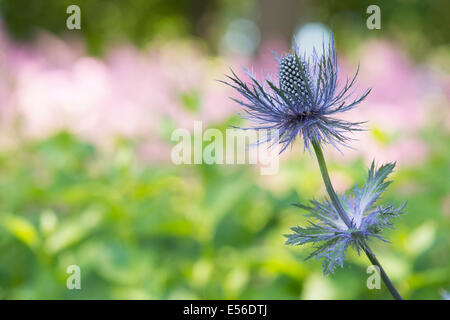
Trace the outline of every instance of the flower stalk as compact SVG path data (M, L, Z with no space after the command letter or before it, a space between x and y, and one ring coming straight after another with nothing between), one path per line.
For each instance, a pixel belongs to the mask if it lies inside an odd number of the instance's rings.
M373 265L375 265L379 268L381 277L387 288L393 297L397 300L403 300L403 299L395 287L386 273L378 260L375 255L368 246L365 242L361 245L363 247L362 248Z
M348 228L351 228L351 222L344 210L334 189L330 180L326 164L321 147L315 140L312 143L316 156L320 169L323 180L328 194L342 221L346 224Z
M323 180L328 194L335 208L343 222L346 224L349 229L352 228L352 223L349 218L342 206L342 205L332 185L328 172L326 164L321 147L315 140L312 143L320 169ZM375 265L379 268L381 277L386 286L393 297L397 300L402 300L402 298L384 270L380 263L365 241L363 239L359 244L373 265Z

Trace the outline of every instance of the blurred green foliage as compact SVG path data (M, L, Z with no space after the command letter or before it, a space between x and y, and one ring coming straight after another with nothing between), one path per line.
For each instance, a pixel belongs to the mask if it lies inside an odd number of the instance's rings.
M431 1L413 0L403 1L405 0L383 1L360 0L328 1L314 1L313 9L314 15L311 20L317 19L324 22L334 30L338 38L344 40L343 47L352 48L355 44L372 37L378 37L392 40L407 49L408 54L418 60L422 59L429 53L432 48L447 46L450 41L450 30L446 15L450 10L450 2L443 0ZM381 15L381 30L369 30L366 26L366 19L370 16L365 12L370 5L379 5Z
M184 298L225 299L374 298L391 299L387 290L368 290L366 286L368 260L351 252L344 268L327 277L321 275L320 261L303 261L310 251L306 248L285 247L283 235L291 226L305 223L304 213L288 204L323 194L318 168L307 154L299 158L283 160L277 176L261 177L255 168L243 166L172 166L168 164L145 164L138 158L136 142L122 140L117 142L113 150L104 151L68 133L62 132L47 139L21 142L13 148L0 150L0 299L34 298L49 299L103 298L170 299ZM109 45L123 41L143 45L159 37L200 37L214 51L230 20L243 17L255 20L263 37L283 21L293 33L298 24L313 21L323 22L334 30L344 46L351 47L361 38L380 36L398 41L414 56L422 57L432 48L448 45L450 36L446 14L449 10L450 1L386 1L381 4L382 31L369 31L365 26L366 8L372 1L286 1L284 15L270 7L271 0L260 1L110 0L50 1L0 0L2 22L12 36L29 41L36 29L45 29L60 35L66 33L66 6L76 3L82 8L82 30L72 32L84 38L91 53L101 53ZM422 136L430 151L425 164L410 168L399 167L394 183L386 194L387 200L398 204L408 200L407 214L396 222L397 229L388 234L391 244L373 243L373 249L405 298L437 299L442 289L450 290L450 137L436 127ZM362 183L366 169L361 159L350 163L330 162L331 175L337 174ZM81 266L82 290L66 289L67 267L73 264ZM179 96L185 108L193 112L199 109L199 91ZM388 143L390 138L380 127L371 132L380 143ZM172 130L170 119L163 119L161 134L168 139ZM292 34L286 32L282 35L288 42Z
M301 261L308 255L309 249L283 246L283 235L291 225L305 223L304 213L288 204L317 195L321 187L318 170L308 155L284 162L276 179L286 179L292 182L292 189L271 191L260 184L261 176L249 167L145 165L135 157L135 145L126 141L118 141L113 151L101 152L91 145L63 132L43 141L25 142L19 147L0 153L0 295L2 299L101 298L154 299L199 298L207 299L256 298L274 299L323 298L390 298L387 290L367 290L366 285L368 259L349 252L349 262L332 276L322 277L318 261ZM400 169L385 199L397 203L408 199L408 213L396 223L397 229L388 235L393 244L376 244L373 248L406 298L439 298L439 290L450 287L450 264L449 173L450 153L447 136L431 131L431 155L424 168ZM361 182L365 173L363 162L357 160L353 165L332 163L330 169ZM81 290L67 290L66 285L66 268L73 264L81 266Z
M67 14L66 9L69 5L76 4L80 6L82 17L82 30L69 32L82 36L86 41L91 53L102 53L106 46L127 41L141 46L156 38L191 36L202 38L211 50L217 49L225 31L232 19L245 18L253 20L259 27L263 37L278 32L286 41L290 40L295 29L300 24L313 21L323 23L333 29L339 39L344 39L340 45L351 48L363 39L380 36L389 37L405 46L411 54L419 59L424 57L432 47L445 46L449 44L450 38L447 15L450 9L450 2L446 0L427 1L415 0L401 0L374 2L370 0L309 1L284 0L282 4L274 6L272 0L227 1L223 0L194 1L186 0L136 0L130 1L106 0L0 0L0 14L9 32L18 39L30 39L36 30L42 29L61 35L68 32L66 25ZM382 30L368 30L366 26L367 7L374 4L381 7Z
M130 41L139 45L146 44L155 37L194 35L198 34L195 24L208 7L212 6L214 1L195 1L173 0L169 1L159 0L135 0L131 1L111 0L81 0L77 1L69 0L54 1L40 0L35 1L19 0L0 0L0 12L10 33L20 39L30 39L38 29L47 30L60 35L68 31L66 25L66 19L70 16L65 12L68 6L75 4L81 8L81 30L71 31L85 38L91 52L100 53L109 44L120 43L124 41Z

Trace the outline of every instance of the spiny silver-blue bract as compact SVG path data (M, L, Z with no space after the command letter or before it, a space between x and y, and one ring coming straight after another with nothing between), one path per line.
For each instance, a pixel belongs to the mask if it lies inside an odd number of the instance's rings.
M376 205L377 200L379 200L383 191L390 185L391 181L386 181L387 176L393 171L395 164L391 163L382 166L376 170L373 161L363 188L354 187L350 193L338 196L351 222L350 228L342 220L332 203L327 199L322 202L311 200L311 206L296 204L296 206L307 210L310 216L317 221L308 221L310 226L303 228L298 226L291 228L292 234L285 235L287 239L286 244L295 245L312 244L315 250L307 258L323 258L323 274L333 273L337 266L343 266L345 258L345 252L349 246L354 247L358 252L368 238L376 238L385 241L380 235L383 230L392 227L391 219L403 213L404 204L396 208L392 205Z
M353 131L361 130L361 122L351 122L334 118L337 114L354 108L369 94L370 90L366 90L362 95L348 102L353 93L358 70L351 80L347 79L346 83L340 88L338 81L338 69L333 37L332 37L327 47L323 44L323 53L319 55L315 49L309 57L300 54L297 45L293 49L293 53L286 54L281 58L276 55L279 71L277 78L278 86L273 82L271 75L262 81L258 81L255 75L245 69L251 80L247 82L242 81L232 70L232 76L228 76L229 82L221 81L234 88L244 99L231 98L242 106L244 111L242 117L253 122L254 126L241 129L273 129L278 130L278 139L275 141L273 135L266 137L266 142L279 142L282 146L281 152L294 142L297 136L302 137L305 149L310 149L311 142L315 141L319 144L329 143L339 150L339 145L346 145L350 139L347 134Z

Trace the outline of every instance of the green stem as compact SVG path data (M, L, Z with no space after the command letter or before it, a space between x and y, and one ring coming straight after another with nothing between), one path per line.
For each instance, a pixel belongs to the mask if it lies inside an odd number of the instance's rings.
M353 226L341 203L332 185L328 172L326 164L321 147L315 140L312 144L315 152L320 169L323 180L328 194L340 217L349 229ZM390 292L395 299L401 300L402 298L394 286L381 265L374 254L365 242L360 245L373 265L378 266L383 281Z
M391 281L386 273L378 260L375 255L370 249L366 243L363 243L362 247L367 256L368 257L372 264L378 266L381 276L382 279L392 296L397 300L402 300L401 296Z
M348 217L344 210L334 189L330 180L326 164L321 147L317 142L313 142L312 144L316 154L317 159L326 189L334 206L336 209L340 217L347 226L349 228L351 228L351 222Z

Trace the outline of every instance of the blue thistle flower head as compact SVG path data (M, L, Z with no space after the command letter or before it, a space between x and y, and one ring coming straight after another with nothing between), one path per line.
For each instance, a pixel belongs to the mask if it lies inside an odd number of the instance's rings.
M287 239L286 244L293 245L301 245L309 243L313 245L314 250L307 258L323 258L323 274L333 273L336 267L342 267L345 259L345 253L348 247L353 247L359 253L360 249L364 247L364 243L372 237L387 242L380 235L384 229L393 227L391 220L403 213L404 204L396 208L392 205L376 205L382 194L392 181L386 181L387 176L393 171L395 164L391 163L382 166L376 170L373 161L363 188L354 187L349 194L339 196L342 204L351 221L350 227L344 223L332 203L327 198L322 202L311 200L311 206L296 204L300 208L306 209L313 220L308 220L309 226L304 228L298 226L291 228L292 234L285 235Z
M241 95L243 100L231 98L242 106L244 110L242 117L254 123L252 128L241 128L246 129L266 130L271 129L278 130L277 141L271 136L260 142L279 142L282 146L281 152L291 145L297 137L302 137L305 149L310 150L311 143L315 141L319 144L329 143L338 149L340 145L346 145L350 139L347 134L352 131L361 130L361 122L351 122L335 118L336 115L356 107L369 94L370 90L366 90L361 96L351 99L359 68L352 79L348 79L344 85L340 86L338 82L338 67L333 37L332 36L327 48L323 44L323 53L319 55L314 48L312 56L301 55L298 47L294 46L292 52L280 57L275 54L279 69L276 79L278 84L273 83L271 75L262 81L258 81L255 75L245 69L250 78L248 82L243 81L231 70L233 76L228 76L229 81L221 81L232 87Z

